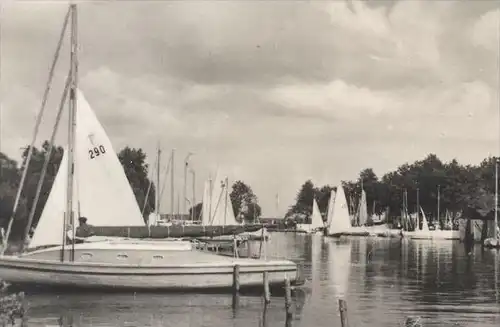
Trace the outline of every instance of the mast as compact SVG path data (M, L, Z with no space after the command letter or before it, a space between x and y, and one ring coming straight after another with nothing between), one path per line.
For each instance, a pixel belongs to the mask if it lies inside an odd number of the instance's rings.
M276 210L275 217L278 218L279 214L279 193L276 193Z
M439 226L440 224L440 185L438 185L437 202L437 222Z
M190 172L192 173L192 203L191 216L191 220L195 221L195 216L196 198L196 189L195 191L196 185L196 173L194 169L190 168Z
M417 193L417 210L416 214L417 214L416 218L417 224L416 228L420 229L420 211L419 194L419 188L416 189Z
M209 176L209 204L208 221L209 225L212 219L212 192L213 194L212 179L210 175Z
M74 261L74 242L75 236L73 203L73 194L75 159L75 141L76 121L77 99L78 73L78 66L77 49L78 45L77 34L77 8L75 3L70 5L71 11L71 41L70 74L71 78L70 87L69 112L68 137L68 175L66 188L66 213L64 219L63 238L62 246L61 261L64 261L64 246L66 242L66 227L69 223L71 227L72 233L72 248L70 260Z
M156 181L157 189L155 193L155 203L156 221L158 221L160 216L160 177L161 157L161 152L160 143L158 143L157 154L157 162L156 177Z
M174 217L175 203L174 183L174 175L175 177L174 168L174 163L175 149L172 149L171 158L171 214L172 220Z
M225 196L224 213L224 225L228 224L227 223L226 219L227 215L228 205L228 177L226 177L225 180Z

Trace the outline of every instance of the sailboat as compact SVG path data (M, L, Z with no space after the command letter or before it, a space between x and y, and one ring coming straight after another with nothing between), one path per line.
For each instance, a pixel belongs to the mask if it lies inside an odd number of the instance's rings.
M297 232L299 232L311 234L322 233L322 229L324 228L324 225L322 217L316 199L313 198L312 208L311 223L309 224L297 224L296 227Z
M348 209L348 205L343 187L340 182L335 195L335 199L333 203L333 209L329 218L329 222L327 226L327 232L326 232L328 236L337 237L348 234L351 231L352 227L351 221Z
M365 190L362 187L361 192L361 197L358 208L357 213L357 226L353 226L350 230L349 235L354 236L362 236L385 237L399 237L399 230L389 228L388 224L383 222L378 224L368 225L368 220L367 199ZM372 221L374 219L370 218Z
M418 228L413 231L402 231L403 236L411 239L446 240L460 240L460 231L456 230L440 230L442 229L430 230L429 228L428 221L424 211L423 211L422 207L419 207L422 217L422 228L418 230ZM417 224L418 227L418 221Z
M233 236L237 233L240 238L251 240L269 239L269 235L266 228L260 224L245 224L244 220L240 223L236 219L229 192L230 185L228 177L219 179L217 172L214 184L210 178L204 183L204 190L202 203L201 226L207 227L232 228L240 228L231 235L223 235L216 237L219 239L229 238L223 236ZM247 226L251 226L254 230L247 230Z
M301 280L300 272L294 262L287 260L242 259L222 256L193 249L190 242L183 241L159 242L110 240L76 243L74 237L75 233L74 214L83 215L94 225L105 224L109 226L129 224L145 225L131 188L109 140L81 91L77 87L74 68L66 85L70 90L70 133L62 161L48 199L27 250L17 255L0 254L0 275L4 281L13 284L71 288L91 288L121 290L125 291L147 289L154 290L231 289L233 281L232 272L236 264L240 266L240 284L243 289L262 285L262 273L267 270L271 286L281 285L286 277L294 284ZM76 5L71 3L72 32L76 34ZM76 38L72 38L72 67L76 66Z

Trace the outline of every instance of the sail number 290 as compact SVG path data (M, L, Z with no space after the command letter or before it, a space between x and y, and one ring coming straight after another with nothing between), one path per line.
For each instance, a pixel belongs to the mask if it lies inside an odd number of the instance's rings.
M93 159L101 155L106 153L106 150L104 146L102 145L100 145L93 148L88 151L90 159Z

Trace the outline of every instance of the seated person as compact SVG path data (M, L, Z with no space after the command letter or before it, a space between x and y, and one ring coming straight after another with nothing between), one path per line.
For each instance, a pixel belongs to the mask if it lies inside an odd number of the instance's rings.
M84 238L89 237L95 235L92 229L92 226L88 224L87 223L87 218L85 217L79 217L79 225L76 229L75 236L77 237Z

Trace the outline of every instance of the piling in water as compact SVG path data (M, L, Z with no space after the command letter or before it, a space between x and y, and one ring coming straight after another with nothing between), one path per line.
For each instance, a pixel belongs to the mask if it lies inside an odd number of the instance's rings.
M292 322L293 316L292 309L291 288L290 280L289 279L285 277L285 282L284 280L285 286L285 304L286 316L285 325L286 327L290 327Z
M239 275L240 271L240 266L236 264L233 268L233 280L232 291L233 295L232 304L233 308L237 307L239 303L240 283Z
M269 280L269 274L266 270L263 274L263 280L264 296L264 300L265 304L269 304L271 300L270 299L271 293L270 295Z
M233 268L233 293L234 293L238 294L240 290L240 277L239 275L240 271L240 267L237 263Z
M341 326L344 327L348 327L347 310L347 304L345 300L341 299L340 298L338 302L339 304L339 309L341 322Z

